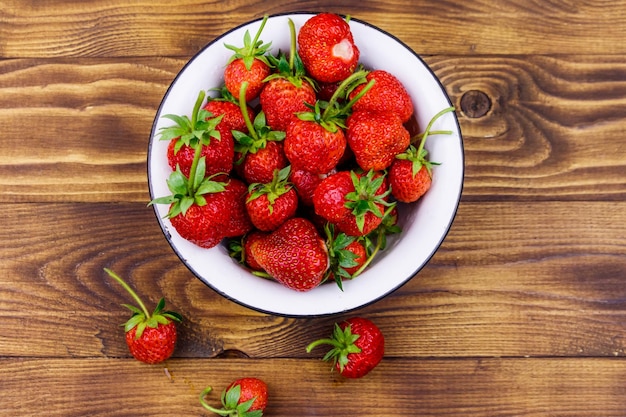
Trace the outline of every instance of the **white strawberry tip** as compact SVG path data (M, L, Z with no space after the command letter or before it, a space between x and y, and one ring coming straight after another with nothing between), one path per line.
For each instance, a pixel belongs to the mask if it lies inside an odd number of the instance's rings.
M349 39L345 38L341 41L332 47L332 52L333 56L341 59L346 62L351 61L354 55L354 51L352 42Z

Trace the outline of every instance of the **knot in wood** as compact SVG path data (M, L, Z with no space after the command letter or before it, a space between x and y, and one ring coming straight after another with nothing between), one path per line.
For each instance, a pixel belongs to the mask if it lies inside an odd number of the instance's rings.
M460 104L462 112L467 116L471 118L479 118L485 116L491 108L492 103L489 97L484 92L477 90L471 90L462 95Z

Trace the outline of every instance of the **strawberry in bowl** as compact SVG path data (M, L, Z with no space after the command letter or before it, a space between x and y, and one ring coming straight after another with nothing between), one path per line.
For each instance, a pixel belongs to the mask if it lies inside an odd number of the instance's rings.
M260 312L293 317L329 315L354 310L381 299L415 277L441 245L452 224L461 197L464 169L462 137L454 109L438 77L415 52L395 37L361 20L328 13L297 13L268 16L243 24L211 41L188 62L170 85L156 114L148 148L148 180L152 206L160 226L174 251L195 276L224 297ZM260 85L252 70L240 70L241 83L225 72L233 61L245 64L245 60L270 69ZM232 128L220 110L210 110L209 103L227 103L244 122ZM233 155L212 159L211 149L226 149ZM230 203L225 213L215 211L221 201ZM230 184L236 184L239 192L227 192ZM254 83L254 95L245 94Z

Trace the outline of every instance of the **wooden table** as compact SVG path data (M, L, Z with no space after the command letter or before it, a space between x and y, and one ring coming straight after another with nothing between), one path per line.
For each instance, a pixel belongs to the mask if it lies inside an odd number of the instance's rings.
M218 390L240 375L266 379L272 392L267 416L626 416L626 1L381 1L238 2L93 0L88 2L3 0L0 6L0 123L3 129L0 156L0 190L4 210L0 238L0 387L3 416L205 416L197 396L207 384ZM284 318L261 314L224 299L195 278L177 258L162 235L149 202L146 171L147 144L155 112L169 84L191 55L225 30L262 15L301 9L349 14L391 32L421 54L441 80L456 107L464 137L466 168L464 193L453 227L438 253L412 281L382 301L352 313L375 320L386 336L386 355L378 368L361 380L342 380L304 346L315 338L327 335L333 322L346 316L309 319ZM175 356L161 365L144 365L130 357L119 324L127 319L125 292L102 271L105 266L117 271L152 305L162 296L185 316Z

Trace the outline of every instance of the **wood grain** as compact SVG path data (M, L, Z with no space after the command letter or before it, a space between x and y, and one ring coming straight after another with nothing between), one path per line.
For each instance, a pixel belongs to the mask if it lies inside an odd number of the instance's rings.
M623 137L626 131L626 64L620 56L510 56L504 57L484 56L467 58L438 56L425 59L445 85L457 110L464 139L466 169L464 199L471 200L620 200L626 196L625 153ZM149 201L146 167L147 148L155 113L168 86L185 61L178 59L139 59L25 60L0 60L0 122L4 127L6 145L0 152L0 199L5 202L64 202ZM472 118L463 113L460 99L469 91L481 91L489 97L492 105L484 117ZM24 119L33 126L25 141Z
M330 372L327 364L316 359L304 360L277 359L252 361L239 359L217 360L170 360L161 365L149 366L130 360L110 360L0 359L3 370L14 377L0 381L3 392L19 392L21 396L5 397L2 410L9 415L32 416L37 415L60 416L75 415L106 416L192 416L209 415L199 402L199 394L207 385L216 390L205 399L210 404L218 407L220 391L240 375L256 376L267 380L271 398L265 415L278 416L354 416L357 409L360 416L389 417L401 415L502 417L515 416L531 417L622 416L626 405L621 385L626 372L625 361L588 358L559 360L545 359L439 359L403 360L384 358L380 365L362 380L345 380ZM151 401L142 401L137 399L150 397Z
M610 40L621 39L626 22L626 12L620 3L598 0L574 1L516 1L495 5L487 0L465 3L446 1L399 1L381 2L349 0L338 4L332 1L300 2L224 2L181 1L174 7L167 1L141 2L110 1L70 2L58 0L42 3L20 0L4 1L0 16L0 58L63 57L152 56L157 50L160 56L191 56L203 46L231 28L263 15L307 10L343 13L374 24L398 37L421 54L580 54L582 45L586 54L625 54L626 44Z
M613 357L625 355L626 291L622 281L626 268L623 263L626 206L621 202L524 203L499 202L477 203L462 203L452 230L431 262L409 283L377 304L337 317L299 320L260 314L225 299L193 277L174 254L161 233L151 209L139 204L14 204L5 217L6 226L0 233L0 251L5 255L0 270L0 356L51 357L128 357L120 327L129 314L119 304L131 302L123 290L102 271L107 266L126 278L147 303L155 305L161 295L188 319L181 327L181 339L176 357L244 356L254 358L307 356L303 349L308 342L328 335L334 321L355 313L374 319L388 336L387 354L392 357L591 356ZM49 339L50 328L59 338Z

